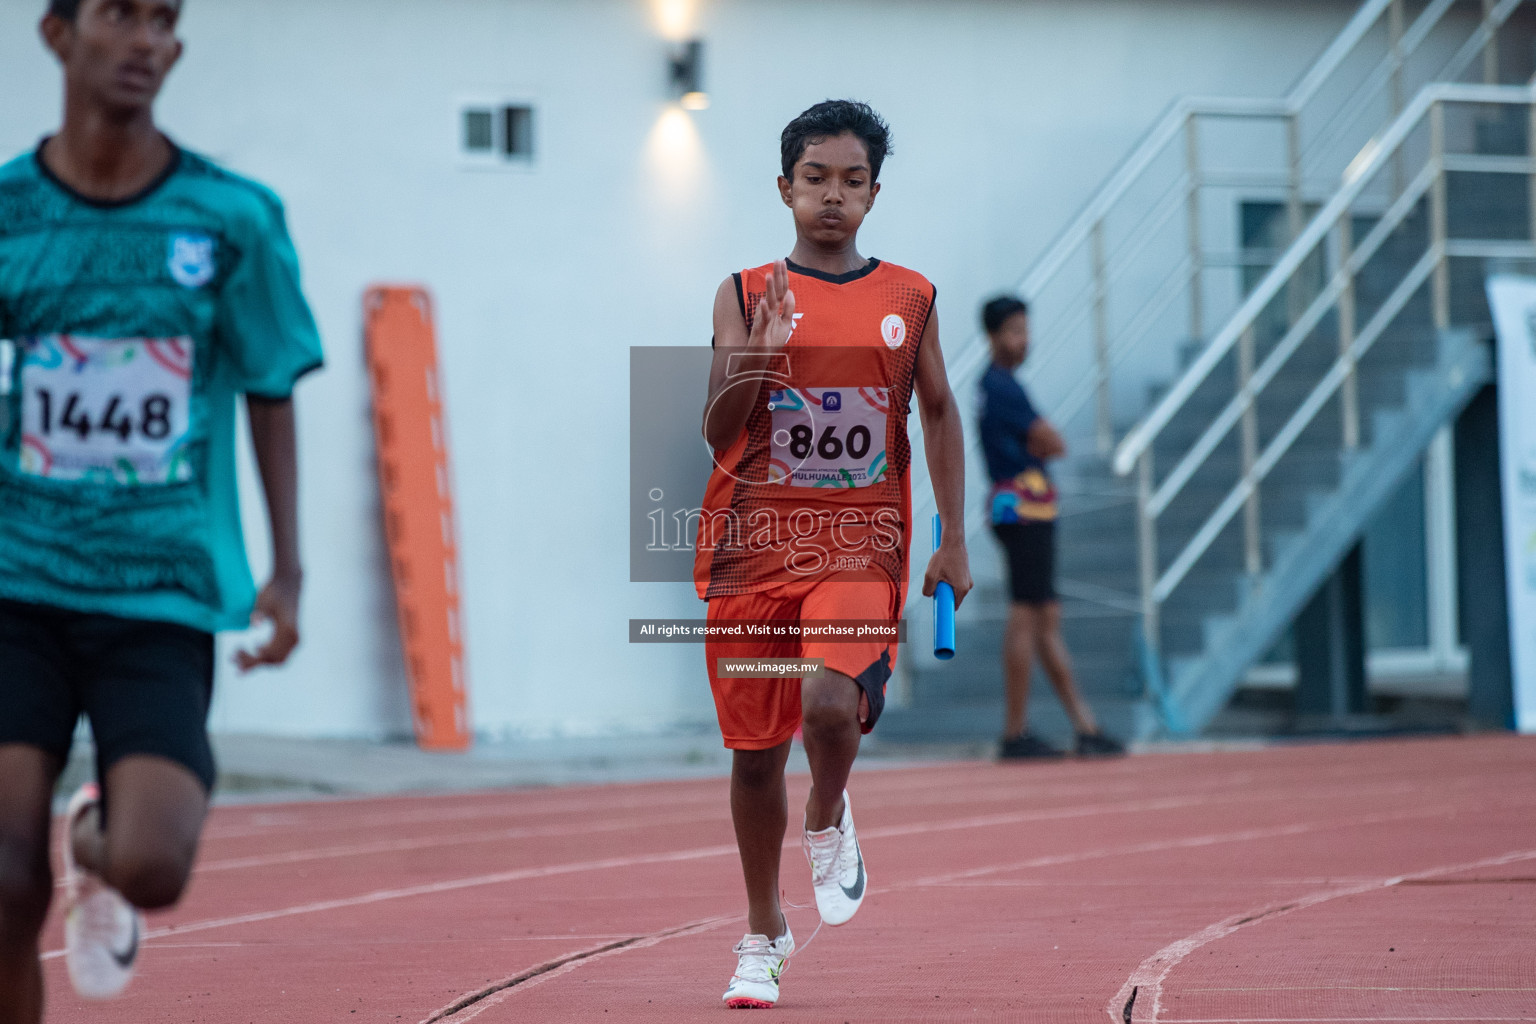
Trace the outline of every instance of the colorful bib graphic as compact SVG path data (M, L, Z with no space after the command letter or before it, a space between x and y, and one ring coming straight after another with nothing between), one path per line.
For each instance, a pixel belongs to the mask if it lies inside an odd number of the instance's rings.
M184 482L191 478L193 470L187 455L194 342L186 337L171 339L105 339L63 335L22 338L21 395L23 435L18 467L25 474L63 481L85 480L130 486Z
M820 388L801 387L772 391L768 402L772 415L771 456L767 482L802 487L845 488L865 487L885 479L887 472L886 445L889 392L886 388L847 386Z

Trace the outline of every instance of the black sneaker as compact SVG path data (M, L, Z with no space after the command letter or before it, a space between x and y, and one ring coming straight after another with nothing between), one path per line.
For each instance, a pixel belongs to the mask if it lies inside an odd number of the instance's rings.
M1099 733L1078 733L1076 739L1076 755L1084 757L1107 757L1122 756L1127 752L1123 743L1101 732Z
M1002 739L998 756L1002 759L1046 759L1061 758L1065 756L1065 752L1055 747L1033 734L1027 732L1014 737Z

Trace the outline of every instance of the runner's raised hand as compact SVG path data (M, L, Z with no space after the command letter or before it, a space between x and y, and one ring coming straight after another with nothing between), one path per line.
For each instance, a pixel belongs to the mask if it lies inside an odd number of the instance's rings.
M776 353L786 345L794 328L794 316L796 301L793 291L789 288L787 262L781 259L777 261L771 274L767 278L765 292L754 317L748 344L749 349Z

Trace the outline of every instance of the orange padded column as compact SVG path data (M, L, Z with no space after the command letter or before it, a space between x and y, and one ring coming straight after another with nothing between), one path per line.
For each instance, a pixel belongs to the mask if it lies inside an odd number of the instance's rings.
M385 525L417 741L424 750L463 750L471 744L464 676L456 534L430 296L422 287L380 286L369 289L365 297L366 352L373 392L373 413Z

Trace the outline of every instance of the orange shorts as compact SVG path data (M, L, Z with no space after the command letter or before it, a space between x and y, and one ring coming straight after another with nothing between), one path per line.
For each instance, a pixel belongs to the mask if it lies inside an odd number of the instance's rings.
M801 723L801 678L721 678L717 659L796 658L823 658L826 669L851 677L869 699L869 715L860 728L868 734L883 710L885 687L895 666L897 643L879 638L850 641L793 637L744 640L706 640L705 652L714 700L726 748L752 750L773 748L791 738ZM878 579L841 577L783 584L764 592L716 597L709 601L707 616L709 623L829 620L893 622L901 617L902 590L882 574Z

